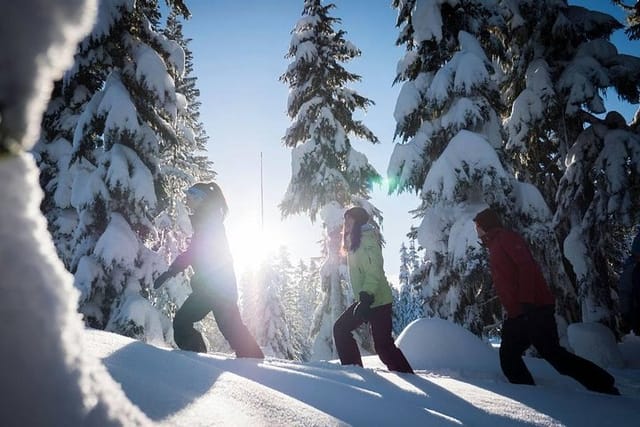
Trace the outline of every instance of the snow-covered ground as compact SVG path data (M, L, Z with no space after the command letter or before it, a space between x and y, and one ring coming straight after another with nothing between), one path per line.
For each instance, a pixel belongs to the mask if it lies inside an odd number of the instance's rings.
M543 360L527 358L527 363L538 383L536 387L508 384L500 372L496 350L461 328L443 320L425 319L410 325L397 341L417 371L417 375L391 373L385 370L376 356L364 357L365 368L341 366L334 361L303 363L274 359L265 360L235 359L225 354L200 354L152 346L117 335L95 330L85 330L85 350L102 361L115 381L121 385L125 394L154 424L187 426L214 425L325 426L329 425L382 426L517 426L521 425L568 426L637 426L640 418L640 337L629 336L619 346L627 367L608 370L616 377L622 396L602 395L588 391L571 379L559 375Z

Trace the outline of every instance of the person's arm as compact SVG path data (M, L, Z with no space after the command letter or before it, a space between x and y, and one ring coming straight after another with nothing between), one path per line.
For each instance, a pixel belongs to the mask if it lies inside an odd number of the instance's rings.
M169 267L166 271L159 275L154 281L154 289L156 289L163 285L168 279L183 271L191 264L192 260L192 245L190 245L186 251L178 256Z
M193 256L192 255L193 250L191 244L188 249L184 252L176 257L176 258L170 266L167 271L170 271L172 276L177 274L183 271L190 265L191 265Z
M360 265L360 258L362 255L362 250L358 250L353 252L349 253L348 257L349 277L351 284L353 290L361 290L363 286L364 280L364 274Z
M381 282L386 282L386 276L384 272L384 264L381 247L376 244L366 247L366 258L364 262L365 277L363 286L363 290L373 296L379 288Z

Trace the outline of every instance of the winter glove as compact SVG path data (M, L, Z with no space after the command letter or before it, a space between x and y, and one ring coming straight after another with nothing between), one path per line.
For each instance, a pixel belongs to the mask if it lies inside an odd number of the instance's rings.
M371 312L371 305L374 301L374 296L362 290L359 294L359 300L358 304L354 307L353 316L366 322Z
M161 274L155 279L154 284L154 289L157 289L164 284L164 282L174 275L173 274L169 269Z

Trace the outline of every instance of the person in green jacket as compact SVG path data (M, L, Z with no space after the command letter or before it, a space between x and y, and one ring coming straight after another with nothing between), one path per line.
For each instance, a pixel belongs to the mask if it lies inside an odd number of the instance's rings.
M333 330L335 344L342 365L362 365L361 353L351 332L367 321L370 325L375 349L382 362L392 371L413 373L411 366L399 348L395 345L392 335L392 291L384 273L380 238L375 228L368 223L370 216L363 207L352 207L344 213L343 245L346 252L352 290L358 301L349 306L335 322Z

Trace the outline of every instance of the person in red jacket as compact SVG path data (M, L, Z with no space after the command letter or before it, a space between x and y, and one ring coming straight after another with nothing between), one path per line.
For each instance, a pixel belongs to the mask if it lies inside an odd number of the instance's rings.
M184 270L191 265L194 273L190 280L192 292L175 314L173 325L175 342L180 349L206 353L207 349L201 333L193 327L194 323L203 319L208 313L212 312L220 331L235 352L237 357L263 359L264 355L256 341L243 322L237 304L238 294L233 262L229 247L223 222L228 211L227 204L221 189L215 182L196 183L186 191L187 205L193 213L190 217L194 232L187 250L178 256L167 270L154 280L154 288L159 288L166 280Z
M496 293L506 312L506 318L503 322L499 355L502 370L510 383L536 385L522 358L523 353L530 345L534 346L542 358L551 364L559 373L572 377L590 390L602 393L620 395L614 384L615 380L608 372L591 362L568 351L560 345L554 313L555 299L548 286L540 268L523 237L517 233L503 227L497 213L491 209L485 209L476 215L474 219L478 235L489 252L489 263Z

